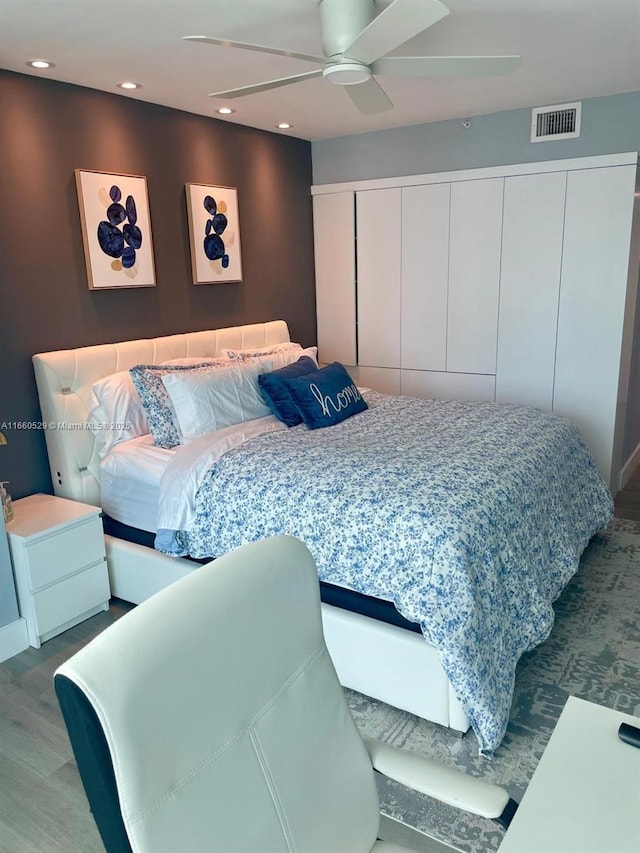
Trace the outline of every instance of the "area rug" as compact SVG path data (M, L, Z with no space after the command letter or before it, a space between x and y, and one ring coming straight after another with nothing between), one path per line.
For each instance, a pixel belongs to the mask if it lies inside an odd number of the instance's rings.
M517 671L515 692L507 734L491 760L478 756L478 745L473 732L461 735L351 691L346 691L350 707L360 732L495 782L505 787L513 798L520 802L569 694L634 715L640 715L640 522L615 519L609 529L595 536L583 554L579 569L554 605L556 622L548 640L521 659ZM497 849L505 833L492 822L463 813L380 777L379 788L382 812L453 845L466 853L483 853Z

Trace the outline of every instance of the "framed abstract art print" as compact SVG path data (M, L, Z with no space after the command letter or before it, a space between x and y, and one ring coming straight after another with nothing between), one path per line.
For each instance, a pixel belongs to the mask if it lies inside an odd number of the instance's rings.
M145 177L76 169L75 173L85 259L89 289L93 290L155 286L155 271L147 187Z
M240 235L237 192L235 188L186 183L186 197L193 280L194 284L241 282L242 278Z

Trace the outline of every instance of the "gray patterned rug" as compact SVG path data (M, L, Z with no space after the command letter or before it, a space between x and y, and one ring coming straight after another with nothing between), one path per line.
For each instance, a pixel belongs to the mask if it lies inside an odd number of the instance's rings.
M517 671L515 695L506 737L491 761L479 756L476 738L471 731L462 738L449 730L348 690L347 694L352 713L362 733L494 781L506 788L514 799L520 801L569 694L631 714L640 715L640 522L615 519L610 528L594 538L584 553L579 570L555 604L556 623L547 641L521 659ZM494 823L462 813L385 779L379 782L382 812L452 844L469 853L496 851L504 832Z

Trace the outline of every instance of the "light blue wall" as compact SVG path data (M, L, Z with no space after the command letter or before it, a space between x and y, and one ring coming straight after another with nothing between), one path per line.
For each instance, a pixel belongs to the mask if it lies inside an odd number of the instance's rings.
M462 119L341 137L312 143L313 181L315 185L515 164L578 157L640 151L640 92L583 100L580 138L558 141L531 143L531 109L520 109L473 117L469 129L464 128ZM623 448L623 462L627 461L640 443L640 314L638 312L632 353L631 376Z
M341 137L312 143L313 183L320 184L505 165L640 150L640 92L620 95L589 99L582 101L582 125L580 138L558 141L530 143L531 109L519 109L470 118L471 126L465 130L461 119Z

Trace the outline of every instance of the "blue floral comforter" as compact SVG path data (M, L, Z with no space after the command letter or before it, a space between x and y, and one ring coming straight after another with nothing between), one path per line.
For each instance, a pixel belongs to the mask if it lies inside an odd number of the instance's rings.
M580 555L591 537L609 522L613 514L612 498L578 430L564 418L532 408L480 402L440 401L367 393L370 409L333 427L311 431L302 426L259 435L228 451L207 471L195 495L194 519L187 530L176 531L167 552L216 557L242 544L284 532L302 539L313 553L321 580L350 587L368 595L390 599L404 617L421 625L424 636L439 650L443 667L475 731L482 753L489 754L499 746L507 727L518 658L547 638L554 620L552 603L578 568Z

